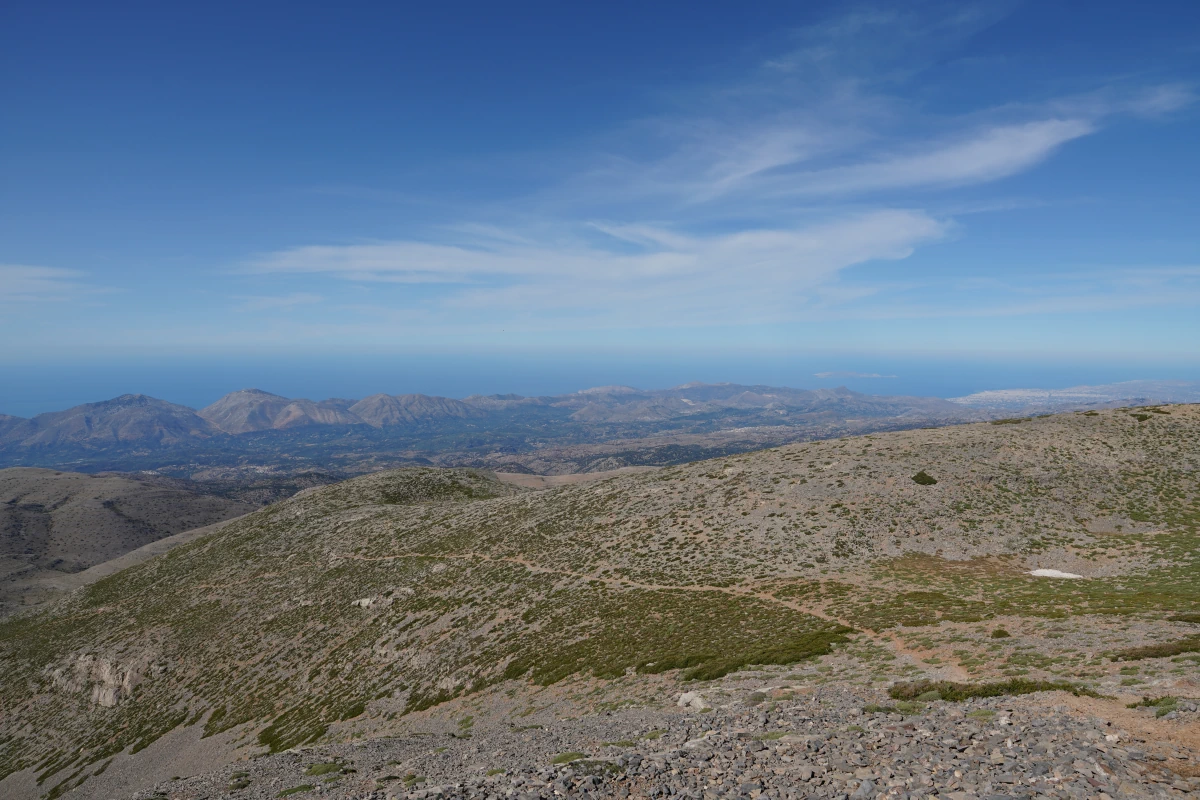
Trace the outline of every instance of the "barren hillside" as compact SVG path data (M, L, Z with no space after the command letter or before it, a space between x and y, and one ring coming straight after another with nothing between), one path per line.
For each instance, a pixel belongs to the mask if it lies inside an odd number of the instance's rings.
M251 505L113 476L96 476L31 468L0 469L0 562L4 569L0 586L0 614L40 599L53 591L47 582L55 576L78 572L161 538L253 511Z
M511 486L482 471L420 469L385 472L305 492L0 627L0 654L6 667L0 751L6 783L63 792L86 780L165 736L208 735L222 758L408 731L416 719L427 727L443 708L512 726L542 698L577 716L630 705L650 707L689 688L724 697L748 668L802 688L828 684L881 688L917 679L1049 681L1103 694L1119 694L1132 678L1163 695L1197 691L1197 661L1166 661L1189 650L1200 605L1197 527L1200 517L1200 406L1085 412L809 443L537 491ZM1079 577L1046 579L1028 573L1042 567ZM1148 668L1129 672L1121 655Z

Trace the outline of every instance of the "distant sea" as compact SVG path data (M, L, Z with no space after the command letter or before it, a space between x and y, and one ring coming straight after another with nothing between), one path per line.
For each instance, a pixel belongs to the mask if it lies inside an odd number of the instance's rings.
M0 413L24 417L137 392L199 409L235 389L257 388L293 398L359 398L376 393L420 393L460 398L473 394L514 393L528 396L562 394L594 386L621 384L645 389L664 388L691 381L761 384L811 389L844 386L865 393L954 397L994 388L1057 388L1140 379L1200 380L1200 363L1125 359L905 356L854 354L690 352L686 354L638 353L606 355L360 355L224 359L191 357L170 361L115 361L110 363L0 364Z

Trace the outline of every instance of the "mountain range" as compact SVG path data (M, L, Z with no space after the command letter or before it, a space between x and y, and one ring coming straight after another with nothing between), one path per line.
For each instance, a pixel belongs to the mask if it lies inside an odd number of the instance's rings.
M376 394L360 400L334 399L319 401L287 398L256 389L238 390L199 410L142 395L129 395L28 418L0 417L0 445L33 448L69 443L115 444L120 443L176 444L225 434L230 435L313 426L369 425L376 428L508 415L531 409L555 409L577 423L653 422L732 411L760 411L784 417L793 412L825 412L866 416L961 415L961 407L937 398L874 396L857 393L844 388L809 390L755 386L691 383L671 389L646 391L625 387L601 387L566 395L543 397L508 395L472 396L462 400L417 394L396 395Z
M277 489L263 485L264 497L281 498L301 474L307 486L383 469L415 465L481 468L504 472L562 474L679 463L803 441L890 430L946 425L1079 408L1083 409L1200 398L1196 384L1144 381L1069 390L1005 390L952 399L862 394L845 388L808 390L758 385L689 383L669 389L644 390L626 386L604 386L556 396L477 395L459 399L418 394L377 394L361 399L298 400L251 388L233 392L198 410L143 395L129 395L24 419L0 416L0 466L36 466L84 472L145 472L194 481L232 480L242 486L251 475L271 481L287 478Z

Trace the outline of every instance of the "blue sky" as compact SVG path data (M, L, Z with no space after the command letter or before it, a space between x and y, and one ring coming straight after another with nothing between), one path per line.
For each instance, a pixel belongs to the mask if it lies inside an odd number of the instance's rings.
M768 362L777 353L846 373L846 365L991 361L1114 365L1127 377L1185 377L1200 365L1200 156L1200 3L1102 3L640 3L242 4L9 2L0 15L0 362L16 370L49 365L156 369L185 362L243 365L293 363L302 371L352 358L440 357L451 371L481 356L514 363L617 363L629 352L640 365Z

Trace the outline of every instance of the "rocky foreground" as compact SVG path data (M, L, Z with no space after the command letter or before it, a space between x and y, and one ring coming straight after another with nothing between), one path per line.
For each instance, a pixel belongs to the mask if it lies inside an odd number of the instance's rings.
M1097 798L1104 800L1200 795L1195 753L1181 745L1139 738L1110 721L1069 708L1070 695L1054 693L921 705L899 703L910 713L900 713L880 691L823 688L808 696L772 699L770 692L754 691L729 709L697 709L704 699L687 697L692 708L622 710L522 727L473 730L469 719L456 732L415 735L306 749L255 759L209 775L176 780L135 796L139 799L319 797L388 800L395 798L716 797L781 798ZM1193 726L1196 706L1187 702L1167 724Z

